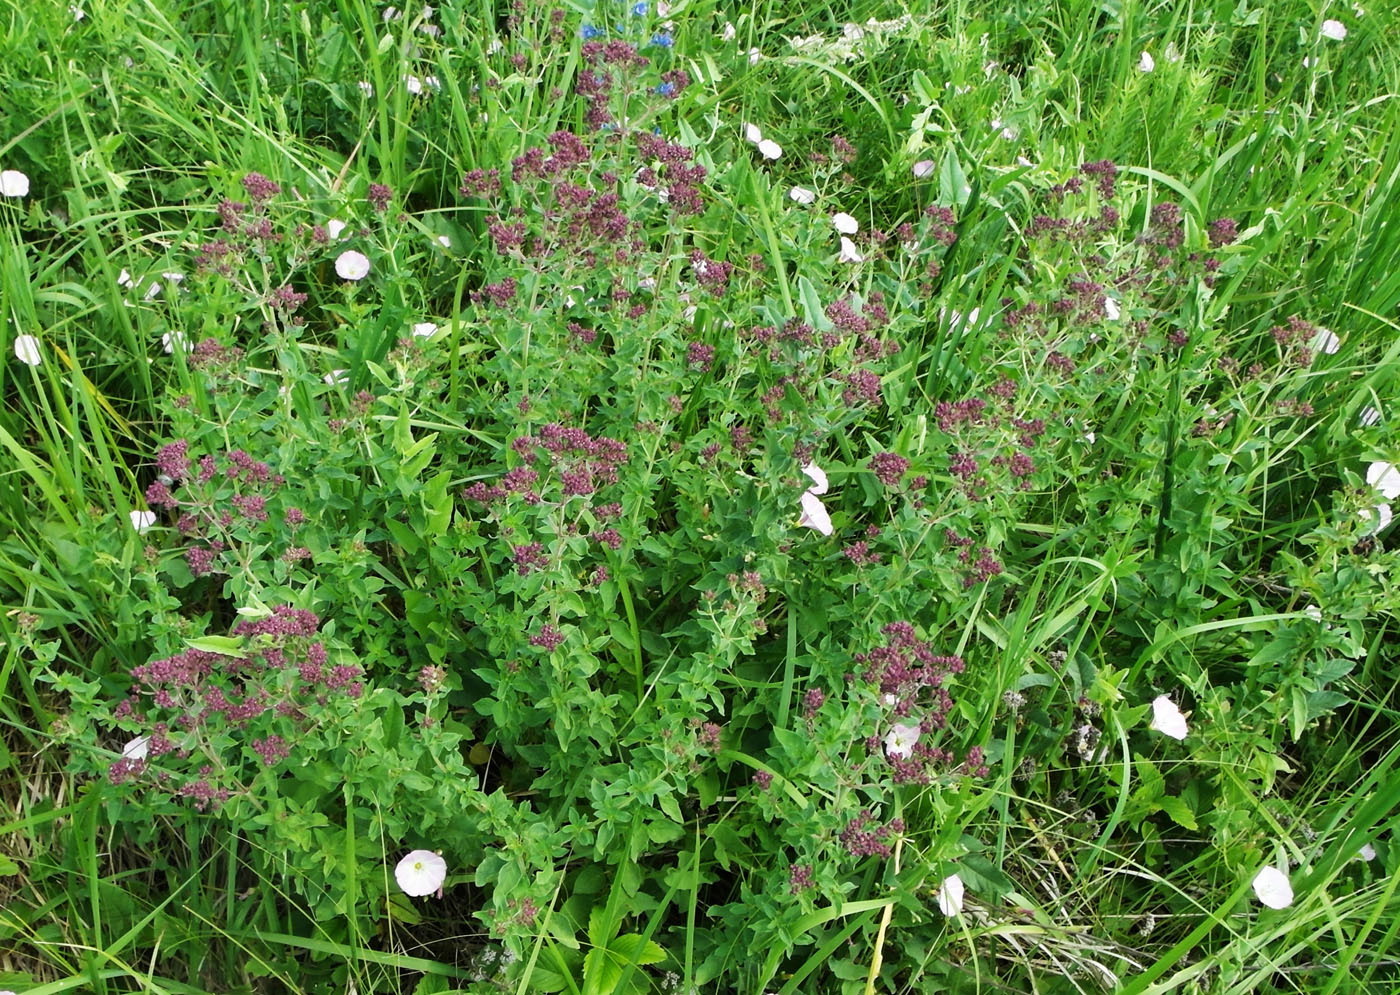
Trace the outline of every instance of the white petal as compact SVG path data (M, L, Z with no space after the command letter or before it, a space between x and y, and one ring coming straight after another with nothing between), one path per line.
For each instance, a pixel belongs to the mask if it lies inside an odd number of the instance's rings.
M918 724L895 723L886 737L884 741L886 755L891 759L909 757L922 734Z
M1358 421L1361 426L1366 427L1373 426L1379 422L1381 418L1381 412L1375 407L1368 406L1360 413Z
M802 468L802 472L814 482L814 486L809 488L809 492L819 495L827 493L829 486L828 478L822 469L814 464L808 464Z
M1188 732L1186 720L1176 705L1166 695L1157 697L1152 703L1153 717L1148 729L1160 732L1168 737L1181 741L1185 739Z
M1309 344L1313 350L1329 354L1336 354L1340 348L1340 339L1336 334L1325 328L1320 328Z
M799 204L805 205L809 205L813 203L816 197L815 192L807 188L795 186L790 189L789 194L790 199Z
M1347 29L1343 23L1337 20L1329 19L1324 21L1321 27L1321 36L1330 40L1340 41L1345 39L1347 35Z
M134 285L134 281L131 275L127 269L123 268L120 272L117 281L119 285L124 288L130 288Z
M747 122L744 126L746 140L755 145L763 141L763 136L761 130L757 125Z
M14 339L13 347L16 358L21 362L31 366L38 366L41 362L41 355L39 339L31 335L19 335Z
M922 160L915 163L912 167L912 173L915 178L922 179L927 177L933 174L936 168L936 163L932 160Z
M854 235L859 229L859 225L857 220L852 216L843 212L833 215L832 220L834 226L839 233L846 235Z
M1363 535L1376 535L1388 528L1393 520L1393 513L1390 504L1382 504L1371 508L1363 508L1358 511L1358 515L1364 521L1370 523L1364 531Z
M435 323L429 322L424 322L420 323L415 323L412 327L412 334L416 337L430 337L436 333L438 327Z
M1400 470L1394 464L1383 461L1377 461L1369 465L1366 479L1367 483L1388 499L1394 499L1400 496Z
M1376 858L1377 852L1372 844L1368 843L1362 846L1358 851L1357 857L1366 862L1370 862Z
M431 851L425 850L415 850L406 855L396 866L395 877L401 889L408 895L418 897L429 895L437 891L442 887L446 877L446 863L443 857Z
M806 527L814 529L826 536L833 535L833 526L829 515L819 497L809 490L803 493L800 499L802 514L797 523L799 527Z
M349 381L348 371L343 369L338 369L332 371L323 377L324 382L332 385L348 383Z
M133 528L140 534L147 532L156 522L156 516L154 512L147 510L134 510L129 513L129 517Z
M145 759L149 753L149 736L138 736L125 744L122 751L122 758L136 760Z
M0 171L0 196L19 198L28 195L30 188L30 181L25 173L15 170Z
M963 883L957 874L953 874L944 880L938 892L937 900L940 911L946 916L952 917L958 915L963 910L965 889Z
M751 66L756 65L762 58L762 54L759 48L753 46L748 53L748 61Z
M338 275L345 280L359 281L369 274L370 266L368 258L360 252L353 250L346 250L337 257L335 264L335 269Z
M1113 297L1104 297L1103 308L1106 317L1112 321L1116 321L1120 319L1121 315L1121 311L1119 303Z
M844 235L840 237L840 243L841 249L837 261L849 263L857 263L863 261L863 257L858 250L853 242Z
M1137 68L1140 72L1147 73L1153 72L1155 68L1155 62L1149 52L1143 51L1140 55Z
M777 143L767 139L764 139L757 144L758 150L765 159L772 160L776 160L780 158L782 154L782 149Z
M326 222L327 234L331 240L335 240L339 238L341 234L348 225L338 219L332 219Z
M1287 875L1270 865L1262 868L1253 880L1253 890L1261 903L1271 908L1280 909L1288 907L1293 901L1293 891Z
M738 32L732 22L726 22L720 36L724 42L734 41Z

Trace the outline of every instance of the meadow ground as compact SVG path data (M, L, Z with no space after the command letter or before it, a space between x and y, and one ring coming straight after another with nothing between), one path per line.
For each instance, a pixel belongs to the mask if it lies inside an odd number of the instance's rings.
M839 2L455 2L399 9L356 1L0 0L0 990L24 993L357 993L1390 992L1400 990L1397 566L1389 502L1399 497L1400 20L1391 4L1320 0Z

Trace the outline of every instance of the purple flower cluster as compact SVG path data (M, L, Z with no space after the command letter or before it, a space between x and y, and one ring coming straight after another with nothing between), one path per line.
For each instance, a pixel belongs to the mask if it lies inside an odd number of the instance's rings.
M193 461L187 440L178 440L161 447L156 456L157 477L144 492L149 507L179 512L175 528L192 542L184 553L193 575L202 576L218 571L222 555L238 537L235 528L253 529L270 520L269 506L285 482L268 464L239 449L230 450L219 459L209 453ZM294 528L305 520L299 509L288 509L283 518L286 525Z
M888 857L892 854L892 841L904 833L905 827L902 819L896 818L884 826L874 823L874 816L868 809L864 809L846 825L839 835L840 841L851 855L859 857L871 856Z
M169 754L184 762L196 755L213 762L182 782L176 770L160 767L153 786L174 795L191 798L199 808L227 799L237 789L238 761L211 753L209 744L230 736L242 740L263 766L274 766L292 755L296 738L282 733L302 732L314 724L316 710L335 697L358 698L363 692L360 668L352 665L330 665L324 644L316 638L321 621L314 613L283 605L263 620L241 619L231 631L243 640L243 651L237 655L190 649L131 668L133 683L130 694L113 712L118 720L140 719L149 728L146 760L124 757L109 767L108 778L115 784L145 777L158 759Z
M912 624L906 621L895 621L883 627L886 643L869 651L857 654L854 660L861 666L860 679L877 689L880 696L889 695L896 699L896 715L906 716L917 706L929 709L931 728L941 728L953 702L945 686L949 676L961 673L965 666L961 657L935 654L929 644L918 637Z

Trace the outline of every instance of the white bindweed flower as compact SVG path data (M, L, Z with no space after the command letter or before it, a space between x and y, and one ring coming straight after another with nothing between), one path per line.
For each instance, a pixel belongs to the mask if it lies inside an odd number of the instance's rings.
M745 138L749 142L756 145L764 139L761 130L757 125L750 123L744 125Z
M120 272L117 281L119 285L124 288L129 288L133 287L135 281L127 269L123 268Z
M129 513L129 518L133 527L139 534L143 534L149 530L155 523L157 519L154 512L147 510L134 510Z
M823 470L815 464L808 464L802 468L802 472L812 480L814 484L801 495L800 502L802 513L797 524L801 527L813 528L824 535L829 536L834 532L830 517L819 497L829 489L829 482Z
M446 235L440 235L436 240L442 247L450 249L452 246L452 242L450 237Z
M1111 321L1116 321L1120 319L1121 315L1121 311L1119 303L1114 299L1110 297L1105 297L1103 304L1104 315Z
M430 337L436 333L438 327L435 323L429 322L424 322L420 323L415 323L412 327L412 334L416 337L421 337L425 338Z
M810 189L799 186L795 186L790 189L789 194L790 199L799 204L804 205L810 205L816 200L816 193Z
M726 21L721 33L721 40L727 42L734 41L737 35L737 31L733 23Z
M922 179L932 175L937 167L933 160L922 160L913 164L911 171L914 177L918 179Z
M1367 843L1358 849L1357 858L1368 863L1373 860L1378 856L1373 844Z
M160 282L156 281L152 281L149 285L144 295L144 300L149 301L159 296L162 290L162 286Z
M183 332L176 330L175 331L167 332L162 335L162 343L163 351L167 354L173 354L177 347L183 352L187 352L188 341Z
M1302 613L1309 618L1316 622L1321 622L1323 618L1322 612L1319 606L1311 604L1302 607Z
M70 5L68 9L75 22L80 22L86 17L85 13L78 5Z
M25 173L15 170L0 171L0 195L12 198L20 198L28 195L30 188L30 181Z
M138 736L125 744L122 750L123 759L138 760L146 759L149 753L149 736Z
M1328 19L1323 22L1320 31L1321 37L1331 40L1338 41L1344 40L1347 36L1347 29L1343 23L1337 20L1332 19Z
M31 366L38 366L41 361L40 343L36 337L29 335L19 335L14 340L13 347L16 358L21 362Z
M864 258L857 249L854 243L847 237L843 235L840 239L840 244L841 248L838 257L838 262L849 263L857 263L862 262Z
M1373 426L1379 422L1381 418L1381 412L1375 407L1369 406L1361 411L1358 421L1362 427L1368 427Z
M836 230L843 235L850 235L854 234L858 231L859 227L858 221L852 216L843 212L835 214L832 218L832 222Z
M751 66L757 65L762 58L762 54L759 48L753 46L748 53L748 61Z
M908 723L895 723L885 738L884 745L887 757L894 759L901 759L911 756L921 734L920 725Z
M834 530L829 514L821 500L810 489L801 495L800 502L802 513L797 524L801 527L812 528L826 536L832 535Z
M374 94L374 88L371 82L365 80L361 80L356 83L358 87L366 98L371 98Z
M757 143L758 150L763 157L768 160L776 160L780 158L782 154L782 148L775 142L769 139L765 139Z
M1253 889L1259 901L1266 906L1275 909L1284 909L1293 903L1293 891L1287 875L1270 865L1262 868L1253 879Z
M1365 522L1369 523L1363 531L1363 535L1376 535L1385 530L1391 525L1393 518L1392 507L1388 504L1381 504L1373 507L1363 508L1358 511L1359 517Z
M1188 732L1186 719L1173 701L1163 694L1152 701L1153 717L1149 725L1149 729L1160 732L1169 737L1182 742L1186 737Z
M1366 477L1367 483L1388 499L1394 499L1400 496L1400 468L1389 462L1377 461L1370 464Z
M407 894L414 897L421 897L440 891L445 881L447 868L444 858L438 854L427 850L414 850L401 859L395 869L395 877L400 888Z
M367 276L370 270L370 262L364 254L354 250L347 250L339 255L335 262L335 269L338 275L345 280L354 281L360 280Z
M428 87L434 90L440 90L441 86L440 79L433 75L424 76L424 84Z
M1175 63L1181 61L1182 56L1180 51L1175 42L1169 42L1165 50L1164 55L1168 62Z
M1325 328L1319 328L1310 344L1311 348L1316 351L1329 354L1335 354L1340 350L1341 341L1336 334Z
M953 874L944 880L938 892L937 900L940 911L946 916L951 917L961 914L964 904L965 887L958 874Z
M956 310L948 312L949 328L971 328L975 327L980 317L980 308L974 306L966 315Z
M1152 73L1155 69L1155 62L1152 56L1144 50L1140 55L1137 65L1138 70L1143 73Z
M331 219L326 222L326 230L328 237L332 240L336 240L340 238L341 234L347 227L346 223L337 219Z
M404 77L405 86L409 93L415 95L422 95L424 87L423 81L415 75L409 74Z
M322 378L324 382L331 385L344 384L349 382L348 371L343 369L333 370Z

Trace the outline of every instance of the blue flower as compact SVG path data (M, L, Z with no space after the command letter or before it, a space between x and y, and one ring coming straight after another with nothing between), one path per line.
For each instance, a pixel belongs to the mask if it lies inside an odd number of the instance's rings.
M669 82L665 82L656 87L656 93L664 97L671 97L675 92L675 85Z
M651 45L667 48L671 48L674 43L672 36L667 33L658 33L651 38Z
M639 2L635 3L631 9L634 16L645 16L647 12L648 6L645 0L639 0Z
M599 28L589 24L583 24L581 32L582 38L586 40L595 38L603 35L606 33L605 29Z

